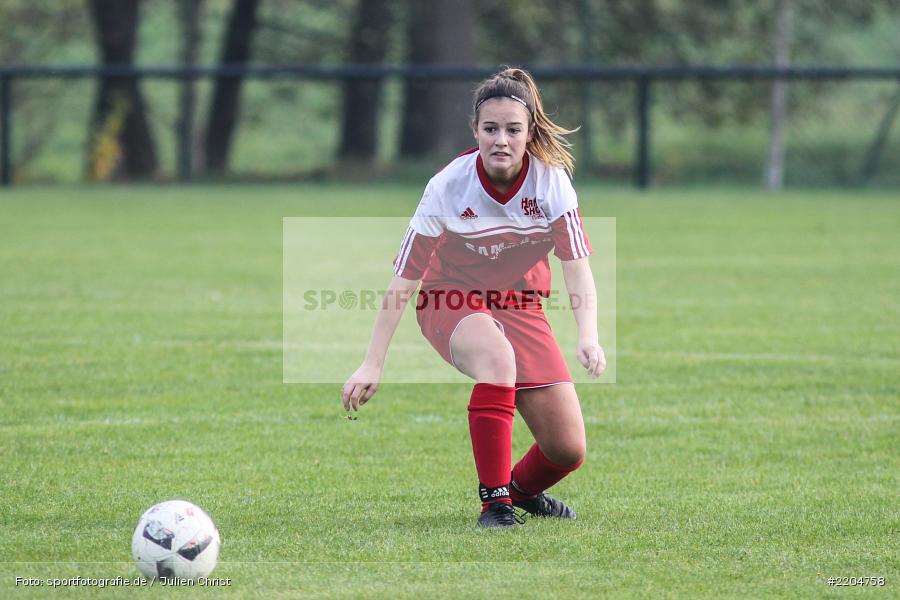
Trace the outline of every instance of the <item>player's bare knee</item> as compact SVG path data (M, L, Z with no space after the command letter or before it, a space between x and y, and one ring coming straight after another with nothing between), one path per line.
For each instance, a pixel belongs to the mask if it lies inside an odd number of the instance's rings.
M515 355L512 346L497 327L493 319L486 315L475 315L461 323L451 339L451 352L455 366L461 371L479 382L510 386L514 385L516 376Z
M487 344L480 348L478 352L468 355L466 362L469 374L480 383L489 383L497 385L514 386L516 377L515 358L514 350L504 337L491 344Z
M507 341L505 344L501 344L485 353L481 365L481 371L486 382L501 385L511 386L515 384L516 376L515 354L511 345Z
M561 440L546 449L541 448L545 455L550 461L560 466L574 469L581 465L586 454L586 445L583 439L573 439L569 440Z

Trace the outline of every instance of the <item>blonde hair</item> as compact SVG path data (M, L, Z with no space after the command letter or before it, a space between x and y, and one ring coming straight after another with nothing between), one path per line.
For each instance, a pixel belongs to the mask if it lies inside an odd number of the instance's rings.
M531 75L525 69L508 67L482 82L475 90L473 103L474 109L473 123L478 124L479 110L482 103L491 98L498 97L507 97L524 104L529 113L533 130L532 140L527 144L527 150L548 165L565 168L571 176L574 171L574 159L570 151L572 145L565 137L579 129L567 129L554 123L544 111L540 91Z

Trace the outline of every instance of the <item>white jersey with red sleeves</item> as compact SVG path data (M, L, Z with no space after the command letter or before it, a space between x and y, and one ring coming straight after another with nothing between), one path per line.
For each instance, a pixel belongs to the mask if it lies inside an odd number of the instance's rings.
M591 248L583 227L575 191L567 174L562 168L551 167L525 152L521 174L505 194L492 187L476 147L454 160L430 180L404 238L394 266L395 274L406 279L423 279L423 288L448 287L471 290L533 290L546 294L550 288L550 272L547 257L551 249L562 260L571 260L589 256Z

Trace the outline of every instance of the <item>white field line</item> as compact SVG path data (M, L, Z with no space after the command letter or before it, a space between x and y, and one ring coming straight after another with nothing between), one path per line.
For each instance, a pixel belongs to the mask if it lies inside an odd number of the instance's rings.
M131 338L119 338L115 341L124 345L130 343L134 346L183 347L216 347L242 349L277 350L353 350L359 345L363 350L368 338L367 334L360 337L358 343L335 341L331 342L313 341L303 343L299 342L284 342L276 339L246 340L183 339L143 337L138 335ZM50 343L71 346L110 346L110 338L62 337L29 337L27 342L38 343ZM423 346L418 343L409 343L397 342L391 344L391 348L401 348L405 350L421 350ZM21 343L21 338L13 336L0 336L0 338Z
M881 414L864 417L849 417L845 415L830 415L815 414L809 415L775 418L760 416L737 417L729 416L715 416L703 417L674 415L670 417L652 416L614 416L604 417L593 415L584 415L584 422L589 425L632 424L648 425L711 424L746 425L791 426L813 423L851 424L868 423L889 423L900 422L900 414Z
M848 364L884 367L900 367L900 357L804 353L740 352L701 352L693 351L681 352L659 351L621 350L614 352L608 350L606 355L639 358L664 359L682 362L687 361L712 362L795 362L819 364ZM356 343L337 341L284 342L276 339L248 340L218 340L155 338L136 336L129 341L135 346L184 347L215 347L222 348L316 352L335 351L352 351L363 348L367 337L362 337ZM92 338L76 337L58 338L46 337L29 338L30 342L59 344L77 346L109 346L109 338ZM391 349L409 352L420 352L425 346L418 342L405 343L401 341L391 343ZM0 336L12 340L20 342L20 337ZM120 339L120 343L128 343L128 339Z
M619 350L615 354L625 357L648 358L661 358L678 360L752 362L791 362L876 364L880 366L900 366L900 357L880 356L820 354L793 352L678 352L630 350ZM146 338L142 336L136 336L132 339L119 339L123 343L131 342L135 346L153 346L176 347L207 346L268 350L352 350L357 344L339 341L329 342L312 341L306 342L286 342L274 339L252 340L199 340L164 338ZM31 342L62 344L73 346L85 346L108 345L108 338L94 338L72 337L64 338L43 337L30 339ZM390 346L404 350L420 351L423 347L419 342L405 343L397 341ZM0 336L0 338L19 339L12 336Z
M856 425L861 424L900 423L900 414L881 414L864 417L850 417L843 415L810 414L783 418L756 416L737 417L731 416L712 416L706 417L675 415L671 416L608 416L584 415L584 422L588 425L653 425L672 426L689 424L700 425L706 424L713 425L794 426L820 423ZM59 415L23 421L0 422L0 427L11 428L57 425L68 427L74 426L91 427L121 427L125 426L144 427L148 426L189 424L201 422L227 425L254 424L294 425L321 422L329 417L287 417L276 415L247 415L235 416L213 415L142 417L87 419ZM412 424L421 426L438 425L465 426L465 417L449 417L442 415L412 415L406 418ZM334 410L334 420L342 420L344 416L343 410L339 407ZM465 409L461 404L460 415Z
M882 366L900 366L900 357L835 355L804 353L766 353L730 352L691 352L639 351L619 350L617 354L624 357L653 358L671 359L681 361L732 362L797 362L839 364L849 363Z

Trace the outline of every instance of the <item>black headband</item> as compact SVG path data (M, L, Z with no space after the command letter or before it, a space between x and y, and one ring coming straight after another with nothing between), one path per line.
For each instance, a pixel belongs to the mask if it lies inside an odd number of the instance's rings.
M525 100L517 96L511 94L498 93L487 96L476 103L474 109L476 112L483 103L490 99L495 98L508 98L518 102L522 104L530 113L532 112Z

